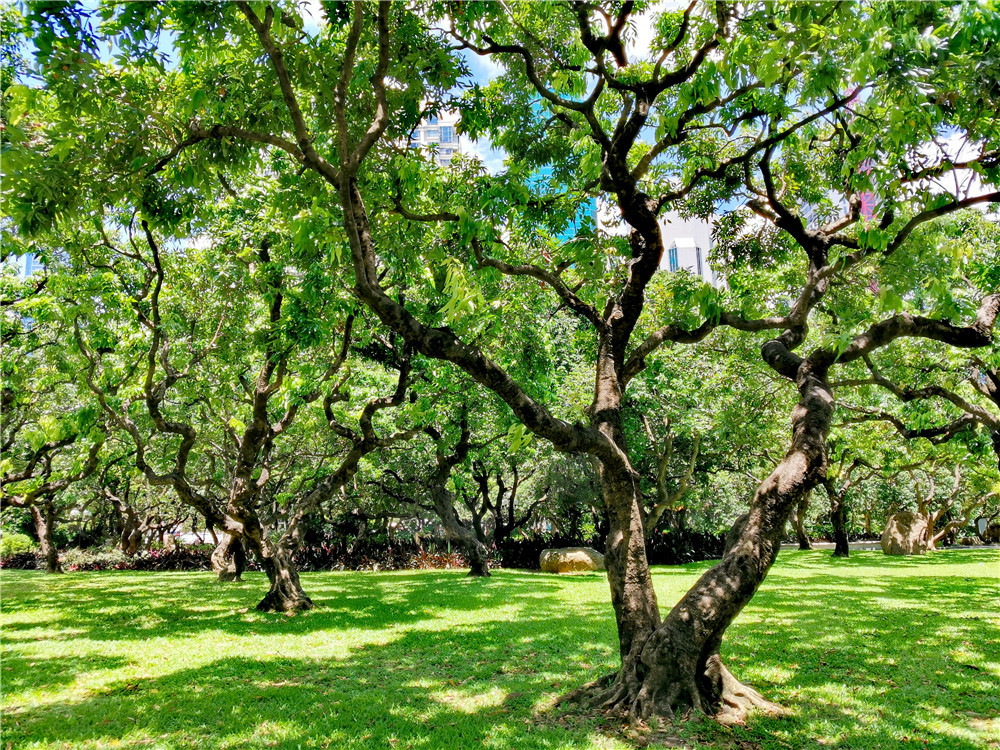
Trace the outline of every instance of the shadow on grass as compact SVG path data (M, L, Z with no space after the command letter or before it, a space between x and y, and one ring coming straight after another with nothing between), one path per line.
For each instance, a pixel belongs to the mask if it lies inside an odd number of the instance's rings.
M993 547L972 549L940 549L920 555L900 556L884 554L881 550L852 550L850 558L834 558L830 550L821 549L808 551L796 550L782 550L778 557L781 569L853 569L866 568L889 569L924 569L935 566L964 564L991 564L996 566L996 573L1000 576L1000 549Z
M168 586L150 586L150 573L110 573L78 575L55 579L32 573L20 573L15 582L7 575L3 610L7 615L29 610L51 600L48 594L61 593L58 610L46 619L46 628L65 628L65 637L118 641L180 635L212 630L239 635L246 634L249 621L256 633L300 634L311 631L410 623L426 619L444 601L450 609L489 609L515 600L557 593L569 582L540 574L504 571L501 584L494 579L469 579L461 572L427 572L379 574L303 574L303 583L318 607L290 618L276 613L258 613L255 609L263 574L248 574L243 582L219 583L206 573L161 574L157 582L169 581ZM35 640L36 623L8 623L4 628L4 640ZM596 579L586 575L580 583Z
M30 667L32 641L62 633L83 650L142 649L145 637L164 637L179 654L193 636L218 633L227 650L198 669L182 668L156 677L122 678L71 699L6 709L4 737L15 745L90 747L133 746L229 748L257 747L474 748L569 748L608 747L591 722L564 714L559 721L532 722L534 708L607 670L616 661L613 620L603 577L562 578L506 571L487 581L466 580L462 573L306 574L304 582L321 609L292 618L252 612L260 581L223 587L199 575L120 574L60 579L58 584L27 577L4 578L4 613L24 616L4 625L4 691L57 691L70 681L54 658L40 670ZM1000 631L990 617L1000 592L996 578L952 574L878 577L878 560L818 561L805 554L780 557L776 569L727 635L722 654L735 674L797 713L784 720L753 719L747 728L723 729L709 723L682 725L679 731L699 747L779 748L794 747L892 748L914 746L954 750L980 750L987 736L986 722L998 722ZM308 648L314 634L330 640L351 628L363 628L367 638L340 658L317 658ZM655 570L656 582L678 596L711 562ZM68 673L125 666L110 653L91 665L74 656L64 658ZM260 636L310 635L271 654L255 653ZM951 563L996 561L975 551L972 558L954 558ZM495 611L518 604L510 623L498 618ZM843 575L845 561L852 563L864 579Z
M586 722L576 728L538 727L527 721L538 702L565 691L567 673L585 674L596 662L613 659L612 633L598 603L571 612L558 607L543 579L508 576L486 587L463 587L457 576L450 581L459 606L485 609L507 604L513 596L530 597L530 612L512 622L486 621L439 630L404 629L388 642L366 643L342 659L241 655L215 659L203 668L178 670L155 678L124 680L98 688L79 700L9 709L3 737L18 746L32 742L62 747L138 745L153 739L165 747L390 748L586 748L592 745ZM381 597L399 608L405 626L407 607L429 607L442 595L441 578L425 575L426 585L409 585L380 594L382 580L365 581L370 593L356 593L357 605ZM311 620L310 628L335 627L344 614L320 610L299 618L277 618L273 625L283 634ZM41 688L53 686L52 673L29 673ZM266 622L252 623L254 634L266 634ZM353 591L355 586L336 581L337 589ZM594 646L595 635L607 646ZM250 627L238 621L234 629ZM183 633L176 646L184 647Z

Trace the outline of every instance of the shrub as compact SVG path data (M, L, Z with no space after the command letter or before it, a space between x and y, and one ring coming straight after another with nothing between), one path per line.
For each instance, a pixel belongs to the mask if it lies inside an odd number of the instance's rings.
M0 541L0 558L7 558L13 555L33 551L36 547L35 543L27 534L13 533L4 533Z
M44 562L39 560L39 555L34 552L28 551L13 554L9 556L0 557L0 568L7 569L33 570L37 569L44 568Z
M672 565L721 558L724 548L724 536L688 530L681 531L668 530L652 534L647 542L646 549L647 558L650 564L661 565Z
M65 551L59 558L66 572L77 571L87 571L120 570L129 569L131 559L118 549L88 549L72 548Z

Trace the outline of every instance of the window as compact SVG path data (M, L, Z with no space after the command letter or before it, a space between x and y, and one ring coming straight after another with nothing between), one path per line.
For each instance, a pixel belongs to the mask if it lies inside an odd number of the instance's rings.
M429 115L426 119L427 125L437 125L439 121L437 115Z
M425 140L429 143L434 142L438 142L440 137L440 130L437 128L429 128L425 130Z
M671 272L675 272L679 269L678 254L676 246L672 246L668 251L669 261L669 269Z
M700 247L696 246L695 248L697 272L699 276L703 276L703 262L702 251Z
M440 143L453 143L453 126L442 126L440 129Z

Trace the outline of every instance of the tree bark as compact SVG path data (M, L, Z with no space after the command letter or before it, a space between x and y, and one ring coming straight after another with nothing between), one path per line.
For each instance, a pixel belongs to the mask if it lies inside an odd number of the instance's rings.
M643 504L638 475L626 461L617 466L600 464L601 489L609 526L606 538L605 561L618 630L620 654L624 664L637 660L643 642L660 622L659 610L646 556L642 508Z
M221 540L211 555L212 569L220 582L241 581L246 561L246 553L243 542L239 536L223 532Z
M52 534L55 522L55 514L53 502L49 499L41 503L31 504L31 512L39 540L40 550L45 560L45 573L50 574L59 574L64 572L59 561L57 550L52 538Z
M809 501L809 494L805 494L799 503L792 517L792 522L800 550L812 550L811 542L805 528L805 515L808 509Z
M620 710L635 720L691 710L709 714L724 722L741 722L752 707L779 715L783 710L734 678L721 660L720 647L726 629L755 593L776 558L789 517L803 497L826 476L826 439L831 421L833 400L824 370L804 362L797 378L801 398L792 415L793 439L787 454L767 479L758 487L749 512L739 519L729 533L723 559L703 575L660 624L650 625L656 611L628 609L616 600L616 613L621 621L623 664L619 673L584 689L592 701L602 707ZM630 566L622 564L623 533L620 502L611 503L612 531L607 559L614 600L616 589L629 591L629 579L615 583ZM613 473L604 471L605 499L614 498Z
M293 560L295 545L291 543L273 543L255 513L248 513L242 520L244 527L244 541L255 556L268 578L270 585L268 593L256 606L259 611L294 612L312 609L315 605L302 587L297 569ZM283 535L282 542L288 541L288 535Z
M461 523L455 510L452 493L445 487L435 482L431 488L435 510L443 525L446 539L459 547L470 566L469 577L490 577L488 565L488 552L485 546L470 529Z

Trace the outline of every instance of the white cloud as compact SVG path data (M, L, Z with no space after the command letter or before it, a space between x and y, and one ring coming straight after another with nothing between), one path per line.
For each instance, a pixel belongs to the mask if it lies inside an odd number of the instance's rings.
M313 34L317 32L325 25L326 21L320 0L304 0L298 4L302 13L304 30L309 34Z
M507 156L504 150L492 147L488 139L480 139L474 140L466 138L462 143L462 152L477 157L484 165L487 170L490 174L497 174L503 171L505 167L504 162Z

